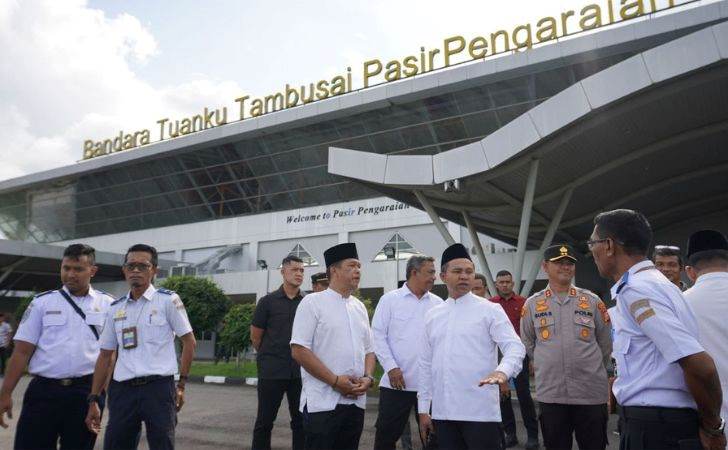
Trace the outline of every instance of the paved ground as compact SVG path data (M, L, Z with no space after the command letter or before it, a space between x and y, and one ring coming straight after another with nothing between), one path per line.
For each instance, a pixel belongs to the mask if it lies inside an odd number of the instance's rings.
M255 388L246 386L235 386L200 384L189 384L187 390L187 403L179 416L179 423L177 429L177 450L249 449L252 429L256 411L257 401ZM14 394L14 418L9 429L5 430L0 429L0 449L11 449L15 427L22 403L22 396L29 380L26 376L20 383ZM289 417L285 400L273 432L273 447L277 449L290 448L291 433L288 425ZM377 399L369 397L364 429L360 445L361 450L373 448L374 422L376 418ZM618 449L617 437L611 433L616 427L613 415L609 429L610 449ZM522 425L519 421L519 431L522 443L525 437ZM145 438L142 437L141 449L147 449ZM414 438L414 448L419 449L419 440ZM416 430L414 420L412 418L412 431ZM516 417L520 417L520 413L516 410ZM96 448L102 448L98 441Z

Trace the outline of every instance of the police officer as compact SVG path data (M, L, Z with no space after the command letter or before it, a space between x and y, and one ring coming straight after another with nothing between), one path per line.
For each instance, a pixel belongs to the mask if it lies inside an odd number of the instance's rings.
M312 287L312 292L319 292L324 291L328 288L329 284L328 275L324 272L314 273L311 277Z
M101 339L101 350L95 367L92 391L88 398L88 413L85 421L90 430L98 434L100 426L99 394L110 369L112 353L118 348L118 355L112 381L109 387L109 419L104 442L104 449L136 449L139 442L141 423L145 423L149 447L153 449L173 449L176 412L183 407L185 384L194 354L196 342L183 303L177 294L169 290L155 288L151 283L157 271L158 252L152 246L137 244L128 249L122 271L130 287L129 293L112 304L106 317L106 324ZM174 342L175 335L180 337L183 345L179 381L175 390L174 375L178 370Z
M542 267L548 278L548 287L530 297L522 309L521 326L521 336L535 371L536 396L540 403L540 419L545 448L550 449L571 449L573 433L580 449L604 449L607 444L606 428L607 422L608 379L606 370L612 349L609 318L605 305L596 295L587 290L575 287L572 283L575 273L576 253L570 245L560 244L545 249Z
M617 304L612 310L612 320L615 333L613 354L617 364L617 377L612 389L620 406L621 427L620 449L698 449L721 449L725 447L724 422L720 416L722 393L719 378L713 361L698 342L698 327L694 316L679 289L657 270L647 256L652 236L652 231L647 219L640 213L632 210L621 209L598 214L594 220L595 227L587 243L601 275L616 282L610 291Z
M96 434L89 432L84 424L87 409L86 398L91 390L93 367L99 352L99 335L102 331L109 306L113 300L109 295L91 287L90 281L97 271L94 248L84 244L72 244L64 250L60 274L63 288L37 295L26 309L15 337L15 348L0 393L0 425L7 428L2 419L3 412L12 417L12 393L29 361L29 372L34 376L26 391L15 437L15 449L39 449L56 448L59 440L62 449L90 449L94 447ZM99 395L99 409L103 409L104 397ZM105 383L99 384L99 393Z

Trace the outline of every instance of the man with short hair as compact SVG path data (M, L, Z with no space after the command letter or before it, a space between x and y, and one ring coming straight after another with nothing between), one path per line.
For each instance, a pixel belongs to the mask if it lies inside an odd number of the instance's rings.
M0 425L7 428L2 419L4 412L12 419L12 394L26 366L33 377L26 390L15 437L15 449L55 449L59 442L62 449L93 449L97 435L88 430L84 424L87 408L87 397L91 391L94 365L100 349L99 336L104 328L106 313L113 300L111 296L92 287L90 283L97 271L94 248L85 244L72 244L65 248L60 266L61 288L36 295L24 313L15 336L15 346L0 393ZM105 403L105 394L98 397L99 414ZM107 383L105 379L98 391Z
M724 395L721 411L721 416L724 421L728 419L728 359L728 329L724 320L728 315L728 239L720 232L713 230L702 230L691 235L688 241L687 250L688 265L686 271L688 276L695 285L683 294L692 308L698 323L700 343L713 358L715 362L721 382Z
M357 290L361 275L361 266L355 244L346 242L327 249L324 254L330 286L327 290L305 296L298 307L294 321L291 342L292 357L302 366L302 390L300 406L304 418L305 448L309 450L340 449L357 449L363 427L367 391L374 381L375 360L368 315L364 304L351 294Z
M722 393L719 377L713 360L698 342L698 325L692 312L679 289L657 270L647 256L652 237L652 230L645 216L633 210L620 209L598 214L594 220L594 229L587 243L601 276L615 281L610 293L617 300L611 314L614 331L614 356L618 375L613 386L613 392L620 406L621 429L620 448L633 450L698 448L721 449L725 448L724 422L720 416Z
M612 348L610 321L605 305L594 293L573 285L577 255L569 244L558 244L547 248L544 252L542 267L548 278L548 287L532 296L524 304L520 325L521 336L535 371L536 395L540 405L541 429L545 447L550 450L571 448L574 435L581 450L604 450L607 444L608 400L608 380L606 368L609 362Z
M6 317L4 313L0 312L0 376L4 376L5 372L6 365L6 361L9 355L10 344L13 330L11 325L7 322Z
M329 281L326 272L320 272L311 276L312 286L312 292L319 292L323 291L327 289L329 285Z
M428 443L432 433L436 434L438 449L502 449L501 418L499 404L500 388L521 370L525 349L502 308L471 293L475 270L469 254L462 244L453 244L444 251L441 261L441 277L448 289L449 297L447 301L429 310L425 316L423 348L419 361L418 409L421 438ZM498 348L504 357L498 363Z
M375 353L385 372L380 382L380 394L374 448L393 450L407 423L410 413L413 408L417 411L417 394L419 378L418 367L418 358L421 352L424 335L424 317L429 310L443 302L441 298L430 292L434 284L436 277L434 258L422 255L414 255L407 260L406 272L407 280L401 288L392 291L382 296L377 305L372 322L372 330Z
M177 414L183 406L185 387L193 357L196 341L182 300L175 292L154 287L152 283L157 272L158 254L154 247L144 244L136 244L129 248L124 258L123 273L130 288L129 293L115 301L109 309L100 342L101 349L95 365L92 389L88 397L87 428L99 434L101 426L99 395L112 367L112 355L118 349L118 355L109 387L109 419L104 440L104 449L137 449L143 421L150 449L174 449ZM182 347L179 381L175 387L174 375L179 371L175 347L175 335L181 339Z
M525 448L531 450L538 448L538 424L533 400L530 392L529 371L529 357L525 356L522 368L515 378L514 382L524 424L527 431L527 440ZM495 286L499 294L489 300L502 306L519 337L520 335L520 322L522 310L527 299L514 293L514 284L511 273L506 270L501 270L496 275ZM506 435L505 444L506 448L518 445L516 429L516 421L510 396L505 396L500 403L503 426Z
M300 287L303 282L304 267L302 259L291 254L283 259L281 267L283 282L279 289L263 297L258 301L250 328L251 342L257 352L258 382L257 386L258 398L258 410L253 432L252 450L271 449L271 432L284 394L286 393L291 420L290 424L292 432L292 450L302 450L304 446L304 437L302 417L298 409L300 401L301 389L300 367L292 358L290 348L291 331L297 308L302 298Z
M674 284L679 287L681 291L685 291L688 287L686 283L682 281L681 276L684 266L683 260L679 247L670 245L655 245L652 259L656 268L661 272Z
M486 279L484 275L480 273L476 273L474 276L473 286L471 292L475 295L484 298L489 298L489 293L487 289L487 283Z

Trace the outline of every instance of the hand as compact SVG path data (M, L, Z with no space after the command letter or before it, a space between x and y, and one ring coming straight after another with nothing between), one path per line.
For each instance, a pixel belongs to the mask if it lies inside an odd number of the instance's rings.
M701 425L699 432L699 436L703 449L708 450L724 450L726 447L726 438L725 434L718 436L713 436L708 434L704 430Z
M360 377L357 381L354 388L351 393L354 395L358 396L366 394L367 390L370 388L373 383L371 379L367 377Z
M357 379L348 375L339 375L333 387L336 391L345 396L349 397L356 386L355 382Z
M406 388L405 382L403 376L403 374L400 368L395 368L388 371L388 377L392 388L395 389L401 390Z
M101 427L101 412L99 406L97 402L90 402L88 412L85 421L87 427L91 432L95 434L99 434Z
M176 399L175 403L176 411L179 412L182 408L184 404L184 392L185 392L183 387L181 388L178 386L176 389Z
M503 400L507 399L511 397L511 390L509 385L507 381L506 383L499 383L500 399Z
M427 443L429 439L429 435L434 433L434 427L432 423L431 418L429 414L420 413L418 414L419 418L419 422L420 436L423 442Z
M607 405L608 409L608 414L616 414L616 399L612 390L613 384L616 378L614 377L609 377L608 382L609 392Z
M481 380L480 379L479 386L487 384L493 385L494 384L507 384L508 378L505 373L499 371L495 371L489 375Z
M0 397L0 425L3 428L8 428L9 425L3 420L3 416L6 412L8 419L12 419L12 409L13 405L12 398L10 394L2 394Z

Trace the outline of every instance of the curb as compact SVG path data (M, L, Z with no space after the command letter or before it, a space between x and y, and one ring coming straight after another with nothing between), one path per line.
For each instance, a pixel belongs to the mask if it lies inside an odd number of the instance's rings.
M219 376L209 376L191 376L188 378L188 382L196 383L211 384L240 385L257 386L258 378L242 378ZM179 381L179 375L175 375L175 380Z

